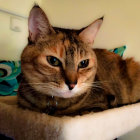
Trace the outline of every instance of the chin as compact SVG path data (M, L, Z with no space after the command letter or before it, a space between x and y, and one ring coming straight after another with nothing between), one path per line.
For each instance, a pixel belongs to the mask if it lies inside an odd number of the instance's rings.
M62 90L58 92L55 93L57 94L53 95L59 97L64 98L70 98L79 96L85 93L86 92L82 92L84 91L77 88L72 89L74 90L65 90L67 91Z
M74 97L74 93L70 91L66 91L66 92L57 93L57 96L64 98L69 98Z

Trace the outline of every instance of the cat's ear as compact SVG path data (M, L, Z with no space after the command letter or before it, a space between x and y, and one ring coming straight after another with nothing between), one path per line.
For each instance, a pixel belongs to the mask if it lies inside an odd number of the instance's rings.
M55 32L51 26L47 17L43 10L38 6L35 5L31 10L30 13L28 21L29 35L29 41L33 43L35 43L39 37L40 38L42 36L49 34L53 32Z
M94 38L95 40L96 35L98 32L103 21L103 17L99 19L98 19L82 30L79 35L83 42L90 44L93 44L94 42Z

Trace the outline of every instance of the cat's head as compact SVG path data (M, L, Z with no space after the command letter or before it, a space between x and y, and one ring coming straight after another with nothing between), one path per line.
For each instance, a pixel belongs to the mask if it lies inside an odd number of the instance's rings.
M41 8L37 6L34 6L30 13L28 25L29 25L29 43L22 53L21 59L22 71L26 80L33 88L41 93L46 94L52 96L56 96L66 98L68 98L80 95L84 93L90 89L96 73L97 67L97 63L96 56L92 48L93 43L96 35L101 25L103 20L101 19L96 20L87 27L80 30L71 30L58 28L54 28L51 26L47 17Z

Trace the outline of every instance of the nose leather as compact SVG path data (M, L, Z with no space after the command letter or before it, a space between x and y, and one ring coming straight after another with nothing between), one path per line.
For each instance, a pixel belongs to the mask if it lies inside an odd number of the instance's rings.
M65 82L68 86L71 91L75 86L77 83L77 72L73 71L69 71L65 72Z
M75 87L75 85L77 84L69 84L68 86L70 91L71 90Z

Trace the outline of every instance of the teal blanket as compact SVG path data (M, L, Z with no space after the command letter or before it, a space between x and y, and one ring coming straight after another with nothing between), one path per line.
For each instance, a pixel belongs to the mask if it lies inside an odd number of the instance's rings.
M20 61L0 61L0 95L4 95L2 96L9 95L15 95L17 94L17 90L19 85L19 80L18 76L20 75L21 71L21 65Z

